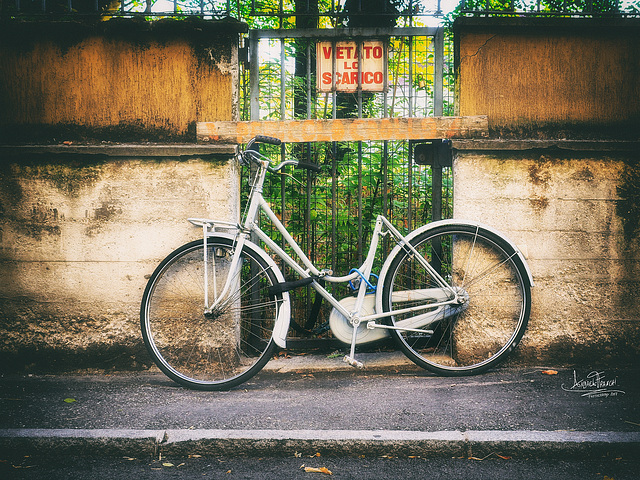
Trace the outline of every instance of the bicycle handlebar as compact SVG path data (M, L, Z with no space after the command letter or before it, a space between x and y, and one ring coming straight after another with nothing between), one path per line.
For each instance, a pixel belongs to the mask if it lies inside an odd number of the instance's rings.
M282 143L280 139L273 137L261 135L258 135L253 138L250 142L251 143L264 143L274 145L280 145Z
M319 172L322 170L320 165L315 164L306 162L301 162L299 161L296 166L297 168L301 168L317 172Z
M282 142L280 139L268 136L261 135L257 135L248 142L246 149L243 155L248 153L249 159L257 164L261 164L260 156L262 157L257 148L253 144L262 143L281 146ZM290 159L283 162L274 167L268 166L267 170L273 173L278 171L287 165L294 165L295 167L317 172L321 172L321 166L316 164Z

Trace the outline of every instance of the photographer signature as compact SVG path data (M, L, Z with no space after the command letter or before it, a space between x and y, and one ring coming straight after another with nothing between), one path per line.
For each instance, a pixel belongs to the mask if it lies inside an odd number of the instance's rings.
M605 372L601 371L592 371L584 378L580 379L574 369L573 376L573 384L567 388L564 383L560 386L564 391L573 392L581 392L583 397L593 398L602 397L612 397L626 393L618 388L618 377L611 379L606 378Z

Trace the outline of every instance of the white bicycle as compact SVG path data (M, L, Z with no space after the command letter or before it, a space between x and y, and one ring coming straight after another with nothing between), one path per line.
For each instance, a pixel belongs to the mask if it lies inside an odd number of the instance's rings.
M434 222L404 235L382 216L377 217L368 253L362 265L347 276L334 276L331 271L316 268L277 218L262 195L266 175L290 165L318 171L317 165L288 160L272 167L268 158L259 153L259 143L279 145L281 140L258 135L237 158L244 165L256 165L248 202L241 224L205 219L188 219L202 229L202 238L179 247L161 262L148 281L141 303L141 329L145 344L156 365L170 378L186 387L204 390L225 390L241 384L260 371L272 356L276 347L285 348L291 313L289 290L309 285L333 307L329 322L333 336L350 346L350 353L343 359L352 366L363 367L355 358L356 345L377 341L390 335L407 357L420 366L438 374L455 376L477 374L497 365L517 346L525 331L530 313L532 277L523 255L512 242L493 229L473 222L450 220ZM263 211L296 255L290 255L267 235L255 221ZM388 237L395 245L384 260L375 287L370 281L381 237ZM360 280L355 295L338 300L323 287L327 283L352 282ZM298 275L293 281L287 281L271 256L253 239L258 239Z

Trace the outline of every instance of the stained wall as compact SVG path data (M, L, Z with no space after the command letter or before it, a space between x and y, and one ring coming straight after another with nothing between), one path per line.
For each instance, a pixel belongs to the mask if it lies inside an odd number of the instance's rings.
M609 19L493 19L463 19L456 24L459 110L462 115L488 114L490 139L454 140L454 216L484 222L506 233L525 253L534 278L533 303L529 327L513 361L527 364L600 366L637 363L640 351L640 297L638 293L640 266L640 155L640 84L637 80L640 69L640 23Z
M160 260L175 248L200 236L202 231L186 222L187 217L216 218L236 222L239 214L239 170L233 157L235 146L196 146L195 123L201 120L237 120L238 36L244 26L222 22L138 22L131 19L98 23L57 23L9 24L0 37L0 267L0 364L7 368L37 371L89 368L143 368L151 362L143 347L139 325L139 306L146 282Z

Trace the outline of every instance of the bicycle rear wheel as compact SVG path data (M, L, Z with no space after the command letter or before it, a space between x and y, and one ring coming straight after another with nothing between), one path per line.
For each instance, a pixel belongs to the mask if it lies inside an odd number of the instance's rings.
M454 289L463 300L460 304L436 307L389 317L388 322L392 326L419 329L425 332L390 330L400 349L417 365L441 375L456 376L477 374L498 364L516 347L525 332L531 308L530 282L525 266L510 243L495 233L469 224L450 224L430 229L415 237L411 243L422 256ZM383 310L388 311L446 301L451 295L437 283L427 269L406 249L400 249L391 262L384 280L382 296Z
M230 268L234 249L233 240L225 237L209 237L207 241L209 303L221 293L228 276L232 275L232 290L213 312L205 314L204 241L199 240L186 244L169 255L157 268L149 280L141 303L141 330L146 347L156 364L167 376L186 387L203 390L223 390L236 386L253 376L267 363L275 347L272 336L281 295L270 295L267 289L277 281L268 264L252 246L244 245L239 268L233 273Z

